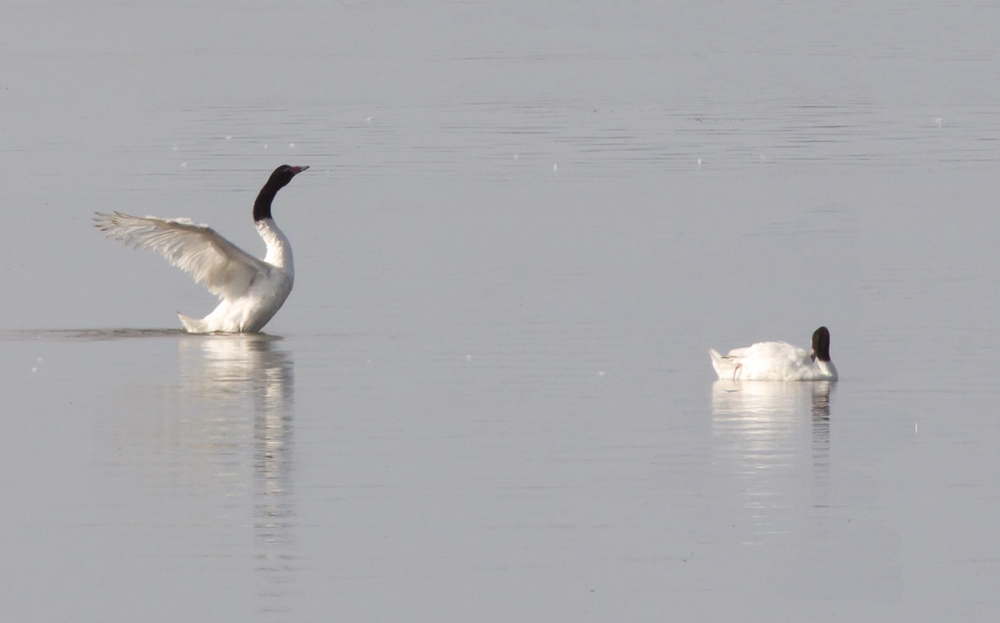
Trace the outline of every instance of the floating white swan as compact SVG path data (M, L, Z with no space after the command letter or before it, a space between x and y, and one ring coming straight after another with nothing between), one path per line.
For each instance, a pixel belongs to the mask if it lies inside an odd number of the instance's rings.
M814 333L812 339L812 348L810 352L785 342L760 342L748 347L731 350L727 355L722 355L713 349L709 349L713 364L720 380L777 381L834 381L838 379L838 371L830 359L830 335L827 327L820 327Z
M266 245L267 253L263 260L251 256L234 245L206 225L197 225L188 219L164 219L156 217L138 217L116 212L112 215L100 213L94 218L95 225L110 236L138 248L147 248L160 252L172 264L187 272L221 300L216 309L201 320L178 314L187 331L194 333L225 332L259 332L281 307L291 291L294 279L294 267L290 243L271 217L271 204L277 192L291 181L293 177L310 167L282 165L273 172L256 199L253 215L256 226Z

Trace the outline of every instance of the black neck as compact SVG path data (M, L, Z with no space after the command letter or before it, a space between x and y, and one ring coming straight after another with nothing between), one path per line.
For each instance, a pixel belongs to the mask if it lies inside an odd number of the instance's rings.
M830 335L827 327L821 327L813 333L812 349L814 358L820 361L830 362Z
M271 208L272 202L277 192L283 185L276 184L273 180L269 180L261 190L254 204L253 217L255 222L272 217L271 212Z

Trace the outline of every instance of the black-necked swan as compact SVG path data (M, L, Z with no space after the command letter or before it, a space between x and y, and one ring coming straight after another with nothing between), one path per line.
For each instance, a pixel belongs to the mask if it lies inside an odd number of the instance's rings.
M775 381L836 381L839 373L830 358L830 333L826 327L820 327L814 333L812 339L812 347L810 352L785 342L760 342L748 347L731 350L727 355L722 355L713 349L709 349L713 365L720 380Z
M310 167L282 165L274 171L258 195L254 205L253 216L258 232L266 244L267 254L262 260L252 256L237 247L206 225L197 225L187 218L165 219L151 216L138 217L116 212L112 214L96 213L95 225L111 237L138 248L146 248L160 252L172 264L191 274L194 279L220 298L220 303L208 316L199 320L177 313L187 331L194 333L226 332L235 333L260 331L282 306L292 289L294 278L293 256L289 241L275 223L271 215L271 205L276 193L290 182L292 178Z

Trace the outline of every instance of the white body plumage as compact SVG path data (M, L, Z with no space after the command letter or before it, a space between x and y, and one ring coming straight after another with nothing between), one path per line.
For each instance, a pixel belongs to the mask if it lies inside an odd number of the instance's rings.
M181 321L189 332L196 333L221 332L259 332L281 307L291 292L294 280L294 266L291 248L288 240L274 222L269 218L257 222L256 226L267 247L267 252L261 266L251 278L244 292L235 298L222 298L216 309L203 319L194 319L179 313Z

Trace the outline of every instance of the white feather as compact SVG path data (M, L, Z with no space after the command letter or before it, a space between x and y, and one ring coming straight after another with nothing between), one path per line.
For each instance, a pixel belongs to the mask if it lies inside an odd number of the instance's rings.
M138 217L116 212L112 215L99 213L94 219L96 225L110 237L124 242L138 249L150 249L161 253L171 264L180 268L191 275L197 283L203 284L210 292L223 298L236 298L245 295L254 278L270 268L261 260L246 253L221 236L207 225L197 225L187 218L167 219L152 216Z
M206 225L198 225L187 219L167 219L150 216L138 217L116 212L112 214L97 213L94 224L111 237L138 248L158 251L172 264L191 274L194 279L220 298L220 305L206 318L198 320L179 314L186 328L192 332L257 332L278 312L291 290L295 278L290 244L270 217L257 222L258 229L268 248L267 257L262 260L247 254Z

